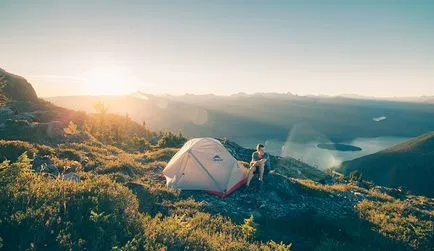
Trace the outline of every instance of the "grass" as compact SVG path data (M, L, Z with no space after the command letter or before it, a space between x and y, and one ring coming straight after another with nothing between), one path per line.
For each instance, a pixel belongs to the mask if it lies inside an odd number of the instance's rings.
M366 189L358 186L352 183L345 183L347 184L342 183L329 185L325 185L312 180L304 179L286 178L291 182L297 186L299 190L306 192L312 195L323 197L328 196L334 193L351 192L359 192L359 193L371 196L378 200L385 201L389 201L395 199L391 196L386 194L379 191L375 189Z
M162 161L167 162L174 156L179 149L175 148L161 148L163 149L150 150L145 152L142 159L146 162Z
M5 160L16 161L20 155L21 155L25 152L26 152L28 157L31 158L38 152L38 149L28 142L15 140L13 141L0 140L0 162L4 161Z
M362 218L373 224L375 229L385 236L405 243L414 249L425 250L431 249L434 242L434 231L433 214L422 216L422 212L408 203L397 200L382 203L368 200L362 200L356 207L357 210Z
M12 232L0 231L4 247L10 247L11 243L27 248L31 244L36 250L46 245L50 247L81 249L85 248L152 249L193 249L286 250L291 247L282 243L277 243L268 238L258 240L256 228L260 226L261 232L268 231L277 225L258 225L254 219L234 222L229 218L210 212L202 201L198 201L191 197L181 196L180 192L167 188L157 175L176 152L177 148L152 148L142 153L130 153L113 147L101 146L96 142L62 144L54 147L30 144L25 142L1 142L9 150L8 154L16 154L30 151L34 154L24 156L48 155L60 172L71 171L77 172L82 178L82 182L77 184L56 179L52 180L31 172L28 162L18 157L10 163L3 163L0 169L0 184L4 190L0 191L0 207L4 213L0 217L0 227ZM291 166L284 165L277 168L276 174L284 178L297 193L303 196L328 197L337 193L351 193L358 192L366 195L367 200L358 203L355 208L356 222L365 221L372 225L376 232L366 233L370 228L357 229L345 228L346 233L353 236L351 241L328 236L322 238L314 229L320 226L331 234L347 222L326 223L324 219L317 219L311 223L320 224L312 229L316 239L311 244L318 250L349 250L361 244L353 240L359 234L366 234L374 239L377 232L386 238L401 242L414 249L428 249L432 240L432 222L433 212L429 210L432 200L421 196L406 197L412 200L406 204L374 188L369 189L360 187L355 183L325 185L313 180L285 176L281 173L292 174L295 163ZM387 247L387 241L377 239L371 248L376 246ZM71 226L77 222L76 214L84 217L78 226ZM24 238L16 239L12 233L17 233L24 234ZM300 219L298 223L301 229L308 219ZM274 184L276 190L286 192L279 184ZM130 212L127 220L122 214L125 210ZM119 229L129 229L127 233L118 233ZM54 231L54 237L50 237L50 230ZM333 226L332 230L326 230L328 225ZM287 235L285 241L291 240L291 236ZM58 219L62 220L60 224L55 223ZM310 174L316 177L320 175Z
M255 231L253 222L238 225L227 218L201 211L201 203L191 199L181 199L176 191L167 189L164 185L148 178L136 175L136 187L130 187L131 181L125 185L113 181L109 175L101 174L83 173L86 177L79 183L47 178L31 171L30 159L25 155L21 155L15 163L3 162L0 166L0 233L1 238L0 243L7 249L65 249L80 250L84 249L99 250L168 250L201 249L214 250L288 250L291 246L271 241L261 242L256 240L253 234ZM124 154L118 159L119 163L131 161L136 155L128 156Z
M316 181L323 180L327 175L322 171L316 168L314 168L304 163L294 159L284 158L276 159L276 163L272 167L280 174L289 177L294 177L304 179L308 179Z

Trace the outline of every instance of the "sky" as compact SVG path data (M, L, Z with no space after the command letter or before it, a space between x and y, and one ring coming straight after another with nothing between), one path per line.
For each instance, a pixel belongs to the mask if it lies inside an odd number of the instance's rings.
M226 95L241 92L249 93L262 92L289 92L300 95L313 94L335 95L352 94L381 97L434 95L434 1L290 1L233 1L213 0L181 1L86 1L0 0L0 68L25 77L42 97L72 95L111 95L135 92L182 94L186 93Z

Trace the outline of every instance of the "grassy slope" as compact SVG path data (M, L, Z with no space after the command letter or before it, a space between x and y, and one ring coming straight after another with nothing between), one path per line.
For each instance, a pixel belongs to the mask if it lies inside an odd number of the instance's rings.
M0 68L0 96L4 95L10 100L20 100L33 101L37 101L37 96L35 91L31 85L23 78L19 76L9 73Z
M265 176L265 189L261 191L248 191L243 188L223 200L203 192L183 192L167 189L161 171L177 150L176 148L157 148L135 153L91 142L62 144L52 147L21 142L1 141L2 149L8 149L10 159L18 160L12 164L2 164L0 168L0 182L3 188L0 194L0 235L6 248L62 248L82 249L119 247L183 249L189 247L195 249L227 249L232 248L253 249L261 245L265 249L285 248L274 243L282 241L293 244L296 250L349 250L361 250L384 249L405 250L409 248L430 249L432 240L432 207L434 202L423 197L408 197L403 195L406 202L371 188L363 188L351 183L324 185L307 178L292 178L293 173L291 165L296 163L281 161L275 165L275 173ZM82 176L82 182L77 184L60 179L52 179L41 174L30 172L29 162L19 155L25 151L32 153L29 157L41 155L49 156L62 172L73 171Z

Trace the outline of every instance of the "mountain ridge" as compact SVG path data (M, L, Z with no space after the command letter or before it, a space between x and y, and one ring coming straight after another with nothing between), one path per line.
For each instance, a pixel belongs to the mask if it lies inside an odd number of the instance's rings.
M350 161L344 162L336 169L345 174L349 174L356 171L365 179L371 180L381 185L394 187L403 186L413 192L433 197L434 193L432 186L434 171L433 165L434 161L434 131L419 136L402 143L376 153L358 158Z

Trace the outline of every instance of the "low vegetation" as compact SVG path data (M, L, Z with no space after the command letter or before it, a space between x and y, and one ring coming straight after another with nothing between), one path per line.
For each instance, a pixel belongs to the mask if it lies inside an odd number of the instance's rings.
M257 222L252 216L240 222L208 210L203 201L181 195L179 191L168 189L164 184L164 178L160 176L161 171L179 148L161 147L157 144L142 152L125 150L93 140L80 143L65 143L53 146L34 144L22 141L0 141L3 160L0 169L0 202L0 244L7 249L122 249L126 250L187 249L289 250L289 242L280 243L280 238L266 237L265 233L279 228L280 224ZM327 185L318 181L284 176L298 195L313 198L339 199L339 194L348 196L357 192L366 198L355 205L355 214L361 218L332 224L320 219L299 218L300 222L292 221L291 229L307 224L313 224L329 234L301 228L313 238L312 245L317 250L346 250L361 247L357 239L372 238L374 246L399 248L428 249L432 240L432 214L412 205L431 203L429 198L417 197L418 201L407 204L376 188L374 184L362 185L362 180L354 174L353 179ZM59 177L46 176L34 170L30 160L47 156L59 170ZM78 183L62 180L61 175L72 171L80 175L82 180ZM281 165L277 165L276 175L291 175L293 171ZM369 226L365 227L363 221L372 226L384 239L373 236ZM336 232L338 227L351 236L344 237ZM283 229L279 235L293 236ZM356 229L351 229L354 224L361 225ZM284 184L273 184L278 187ZM319 178L325 176L314 175Z
M0 161L10 160L11 161L15 161L17 160L19 156L23 154L23 152L26 152L29 158L32 158L38 151L33 145L27 142L19 141L10 141L0 140Z
M381 192L374 188L368 189L359 186L352 182L327 185L322 184L311 180L303 179L298 179L290 178L291 181L299 184L299 188L308 192L314 195L321 196L328 196L331 194L339 192L356 192L367 196L371 196L378 200L387 201L393 200L394 198L386 193Z
M409 203L397 200L382 203L368 200L363 200L358 204L356 208L362 218L373 224L374 228L385 236L407 243L410 246L415 249L422 250L429 250L433 248L434 238L434 227L432 211L431 212L431 217L420 217L423 213Z
M139 200L133 192L125 186L113 181L107 175L91 175L80 183L46 178L32 171L30 161L26 154L22 154L15 163L3 162L0 166L0 186L4 189L0 190L0 236L5 239L3 246L9 249L70 249L77 250L88 249L92 250L127 249L157 250L162 248L167 249L227 249L250 250L288 250L289 246L271 241L263 243L256 241L254 237L254 225L252 220L243 225L237 225L227 218L220 216L215 216L196 210L184 211L179 209L197 203L193 201L177 201L172 206L178 209L170 213L151 215L149 211L139 210Z

